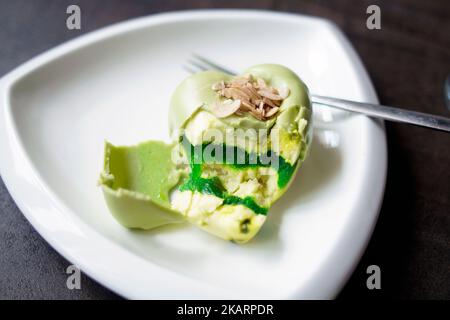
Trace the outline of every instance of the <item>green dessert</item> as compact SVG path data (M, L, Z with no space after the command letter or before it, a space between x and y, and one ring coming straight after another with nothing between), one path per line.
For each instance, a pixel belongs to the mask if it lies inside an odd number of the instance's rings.
M115 147L107 142L105 153L105 167L100 180L109 208L117 220L126 227L148 229L175 222L187 221L221 238L241 243L248 241L256 235L266 219L270 207L287 189L297 170L306 157L311 137L311 107L307 87L291 70L279 65L259 65L247 69L242 76L235 77L218 71L207 71L190 76L179 85L173 95L170 107L170 132L174 142L170 144L155 141L151 141L131 147Z

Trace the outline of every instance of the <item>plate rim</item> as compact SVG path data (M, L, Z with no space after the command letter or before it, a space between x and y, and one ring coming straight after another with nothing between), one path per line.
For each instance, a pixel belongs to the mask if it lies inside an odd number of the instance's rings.
M371 81L359 57L347 38L334 23L323 18L306 15L258 10L224 9L203 9L161 13L132 19L110 25L80 36L59 45L43 53L14 69L0 79L0 119L5 125L0 127L0 150L6 155L0 163L0 172L6 187L20 210L34 228L55 250L69 261L76 264L86 274L106 287L124 297L141 299L146 298L160 299L164 298L185 299L205 298L212 299L242 299L247 297L230 290L190 278L159 266L131 253L98 232L86 222L82 220L69 208L62 204L45 183L29 158L17 132L10 111L9 94L12 89L23 77L72 52L86 47L100 40L113 37L140 29L165 23L210 18L212 14L217 17L232 18L250 16L262 18L293 19L308 20L328 28L337 38L352 62L360 84L367 95L367 102L379 103ZM359 242L352 238L340 239L341 245L347 244L353 247L352 261L346 261L338 267L340 276L335 276L320 285L313 283L306 284L303 290L294 292L287 297L273 297L277 299L284 298L314 298L325 299L334 298L346 283L359 261L372 235L382 203L387 172L387 145L383 122L363 117L369 135L376 135L379 142L376 147L379 157L376 164L379 175L375 193L376 197L372 208L370 217L359 236ZM96 255L86 249L86 245L91 245L94 240L97 248L123 256L148 272L154 272L154 279L145 279L146 283L154 285L155 278L171 277L169 282L158 280L165 288L164 292L153 292L128 285L130 281L121 280L120 270L105 270L104 266L114 262L111 254L102 256L100 261L89 261ZM39 220L38 214L34 213L29 203L34 203L50 213L69 216L65 222L72 234L60 236L51 233ZM137 272L132 276L131 283L142 284L144 279L138 277ZM27 179L21 179L19 174L22 170L33 174ZM182 293L186 285L190 288L189 295ZM352 229L356 231L356 227L361 229L361 225L353 222ZM18 169L14 167L18 162L22 167Z

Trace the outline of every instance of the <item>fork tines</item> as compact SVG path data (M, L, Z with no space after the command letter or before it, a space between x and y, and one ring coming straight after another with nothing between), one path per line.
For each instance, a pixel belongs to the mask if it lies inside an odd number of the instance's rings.
M204 57L197 54L192 54L190 58L187 60L187 64L185 66L184 64L184 69L190 73L194 73L202 71L211 70L216 70L233 75L236 75L237 73L229 69L219 65Z

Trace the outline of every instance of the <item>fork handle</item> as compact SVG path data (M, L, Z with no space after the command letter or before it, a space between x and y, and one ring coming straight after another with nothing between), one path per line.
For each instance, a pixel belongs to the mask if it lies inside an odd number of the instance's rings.
M312 95L312 102L318 104L337 108L349 111L361 113L371 117L380 118L385 120L411 124L443 131L450 132L450 118L418 112L387 106L368 103L364 103L347 100L316 95Z

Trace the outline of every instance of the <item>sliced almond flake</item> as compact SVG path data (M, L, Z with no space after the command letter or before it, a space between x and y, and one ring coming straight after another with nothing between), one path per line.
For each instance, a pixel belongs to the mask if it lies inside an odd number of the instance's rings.
M271 109L264 115L268 118L269 118L277 113L279 109L280 108L276 107Z
M257 81L258 87L262 89L262 88L266 88L267 86L265 80L261 78L257 78Z
M244 94L248 97L248 101L249 100L255 101L254 100L259 98L259 96L249 89L249 88L245 86L240 88L241 92L246 93Z
M242 92L237 88L226 88L225 90L224 88L225 94L225 95L227 98L238 99L246 99L246 96L242 94Z
M261 100L258 107L260 110L264 110L264 106L265 104L263 100Z
M212 111L216 117L220 118L224 118L229 116L233 114L239 109L241 105L241 101L239 100L228 100L226 101L213 103L212 107Z
M290 92L289 88L287 87L282 87L278 89L278 93L280 97L284 100L285 99L289 96Z
M219 95L223 97L225 97L226 93L226 89L227 90L225 87L224 89L218 90Z
M272 107L277 107L277 106L274 101L271 100L267 98L263 98L262 102L263 102L269 106Z
M240 78L236 78L232 80L231 80L230 84L233 85L237 85L242 86L249 82L249 79L244 77L238 77Z
M266 89L261 89L257 92L262 96L268 98L272 100L284 100L278 95L273 93Z
M241 107L243 107L243 109L250 111L255 109L255 106L253 105L249 102L244 100L245 101L241 101Z
M257 94L257 91L255 87L255 83L251 83L249 81L246 85L246 87L256 94Z
M242 88L243 84L244 85L246 84L236 83L233 82L229 84L229 88Z
M260 96L257 91L253 86L253 85L249 83L246 85L246 89L247 89L249 93L251 93L252 100L255 101L261 98L260 97Z
M230 88L225 88L220 91L220 95L230 99L231 97L232 99L232 97L231 93Z
M264 120L264 117L260 111L259 113L257 109L253 109L255 110L251 110L250 113L256 118L260 120Z
M264 120L264 116L262 112L257 109L251 109L246 112L248 112L254 117L260 120Z
M245 87L239 87L241 88L236 88L236 93L239 94L241 99L246 100L250 100L251 98L251 94L247 93L249 92L245 90Z
M254 79L252 74L246 73L248 74L244 74L243 77L249 81L253 81L253 79Z
M216 91L221 90L225 88L225 84L224 81L220 81L220 82L213 84L212 89Z

